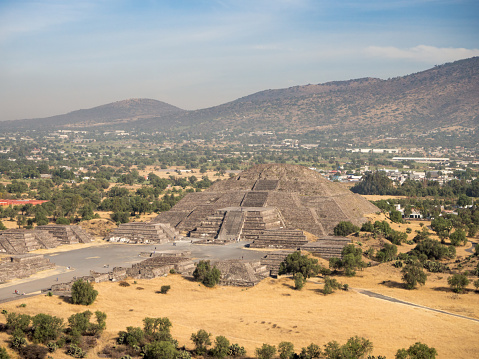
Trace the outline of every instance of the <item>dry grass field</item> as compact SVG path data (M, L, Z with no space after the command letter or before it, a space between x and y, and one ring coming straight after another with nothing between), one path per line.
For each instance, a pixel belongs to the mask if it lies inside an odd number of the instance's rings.
M72 305L57 297L38 296L0 305L1 309L31 314L42 312L66 318L75 313L86 310L107 312L107 330L98 346L89 354L88 358L97 358L99 349L113 340L118 331L123 330L128 326L142 326L142 319L146 317L168 317L173 324L172 333L180 344L192 348L190 334L204 328L214 336L223 335L245 347L250 356L254 356L254 349L265 343L276 345L282 341L292 341L297 350L313 342L322 345L334 339L343 344L349 337L356 335L368 338L374 345L373 354L393 357L398 348L406 348L418 341L437 348L440 358L474 358L479 352L479 343L477 339L479 323L469 320L368 297L351 290L347 292L341 291L325 296L319 291L323 288L321 278L315 278L300 292L292 288L293 282L290 278L266 279L254 288L217 287L210 289L177 275L148 280L138 280L136 285L129 279L130 287L122 287L117 283L101 283L94 286L100 293L95 303L89 307ZM398 270L386 264L365 270L353 278L339 277L340 282L349 283L351 287L368 289L412 302L457 313L474 318L479 318L479 294L473 292L457 296L448 291L435 289L444 286L444 279L430 276L425 286L417 290L409 291L396 287L379 285L384 280L399 281ZM157 293L162 285L171 285L171 290L165 295ZM0 343L6 339L6 334L1 334ZM18 307L20 303L26 303L26 308ZM59 352L54 357L64 357Z

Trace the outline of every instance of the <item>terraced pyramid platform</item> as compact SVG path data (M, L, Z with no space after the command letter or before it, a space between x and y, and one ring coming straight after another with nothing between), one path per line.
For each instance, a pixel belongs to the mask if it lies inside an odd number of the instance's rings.
M377 207L362 197L350 191L340 183L330 182L318 173L303 166L284 164L264 164L255 166L227 180L218 182L203 192L189 193L169 211L160 214L151 222L160 223L168 223L177 230L186 232L193 237L210 239L223 238L251 240L267 230L276 230L285 229L306 231L318 237L331 235L335 226L341 221L350 221L358 226L367 221L366 215L378 211Z

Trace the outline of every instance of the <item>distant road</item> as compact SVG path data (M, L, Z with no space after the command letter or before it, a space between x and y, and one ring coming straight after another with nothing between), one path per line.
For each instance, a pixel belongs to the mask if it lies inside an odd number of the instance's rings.
M170 251L174 252L191 251L190 257L195 260L205 259L216 260L237 259L256 260L265 255L261 252L244 249L246 242L239 242L227 245L195 245L189 241L177 241L175 246L173 243L144 245L110 244L99 246L94 246L63 252L57 252L43 255L58 266L55 270L41 272L29 278L17 280L0 285L0 302L18 299L23 293L27 296L49 288L54 284L68 282L74 278L89 275L91 270L102 273L110 271L115 267L130 267L134 264L147 259L139 256L141 252L151 252L155 251L159 252ZM15 294L16 289L20 295Z
M457 314L452 313L445 311L424 306L404 301L400 300L396 298L387 296L377 293L362 289L354 288L354 290L361 294L367 295L367 296L387 301L394 303L403 304L409 306L415 307L432 311L465 319L477 322L479 323L479 319L472 318Z

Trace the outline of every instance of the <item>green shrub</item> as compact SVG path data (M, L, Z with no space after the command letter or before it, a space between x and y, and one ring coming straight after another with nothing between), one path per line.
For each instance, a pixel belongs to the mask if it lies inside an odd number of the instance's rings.
M98 291L94 290L93 284L83 280L84 279L79 279L73 283L71 291L72 297L72 303L82 305L89 305L93 303L98 295Z
M48 349L46 347L34 344L31 344L20 348L19 352L20 356L24 359L44 359L48 353Z
M72 343L73 344L70 344L67 350L67 354L75 358L83 358L86 356L86 352L78 346L77 345Z
M130 285L128 282L124 281L120 281L119 284L119 286L125 287L129 287Z
M48 351L52 353L56 351L58 348L58 346L56 342L49 342L47 345L47 347Z
M144 351L144 359L174 359L178 356L178 352L174 344L168 341L156 341L146 345Z
M145 332L141 329L143 328L130 326L126 328L126 331L120 331L118 335L118 339L117 340L118 344L123 344L133 348L133 347L143 345L145 341Z
M0 359L10 359L10 356L5 348L1 347L0 348Z
M170 289L171 288L170 285L163 285L162 287L161 285L160 293L163 294L167 294L167 293Z
M400 245L407 240L408 235L404 232L397 231L393 230L391 230L391 232L385 237L394 244L396 245Z
M337 281L336 279L328 277L325 277L324 279L325 285L324 283L323 294L327 295L333 293L334 290L339 289L342 287L342 284Z
M243 347L236 343L229 346L228 356L235 357L241 357L246 355L246 351Z
M20 331L24 334L26 332L29 326L31 321L31 317L28 315L24 314L8 313L5 310L6 322L6 328L8 333L12 333L16 331Z
M177 355L176 358L177 359L192 359L191 353L185 350L179 350Z
M446 265L442 263L435 261L426 261L423 266L424 266L425 269L432 273L443 273L450 268Z
M56 340L61 333L63 329L63 319L58 317L57 317L41 313L33 317L32 320L33 341L37 343L47 344L48 342Z
M373 232L374 230L374 226L372 222L368 221L369 222L364 223L361 228L360 230L366 232Z
M23 333L21 332L17 332L13 334L10 341L10 344L13 349L18 350L23 347L27 344L27 342Z
M56 223L56 224L63 225L68 225L70 224L70 220L68 218L61 217L57 218Z
M388 244L386 243L382 249L376 253L376 259L380 262L385 262L390 261L396 258L397 252L397 246L393 244Z

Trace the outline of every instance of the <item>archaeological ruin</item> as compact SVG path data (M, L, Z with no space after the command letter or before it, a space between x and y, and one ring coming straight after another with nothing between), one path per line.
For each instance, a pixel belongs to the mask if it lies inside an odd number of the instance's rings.
M325 246L344 246L343 241L333 242L333 228L341 221L350 221L357 226L367 221L366 215L378 211L376 207L360 196L351 192L341 184L332 182L324 178L317 172L301 166L285 164L265 164L255 166L227 180L218 182L203 192L189 193L169 211L160 214L151 222L168 224L184 234L201 241L197 243L223 244L228 242L242 240L251 242L251 247L256 248L296 249L308 243L306 232L317 238L328 237L328 241L320 242L318 251L324 251Z

